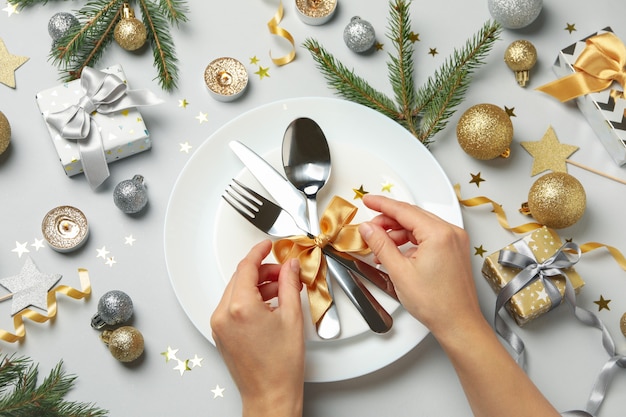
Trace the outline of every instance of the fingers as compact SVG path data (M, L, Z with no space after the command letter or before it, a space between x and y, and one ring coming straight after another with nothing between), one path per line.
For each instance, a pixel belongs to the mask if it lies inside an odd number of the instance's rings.
M377 259L387 268L391 271L392 267L400 266L405 259L393 240L388 235L386 231L376 224L365 222L360 224L358 229L361 235Z
M299 277L300 269L300 265L298 259L290 259L282 265L279 276L278 287L279 307L294 312L301 312L301 304L300 293L302 288L302 284Z
M270 240L264 240L255 245L243 259L239 263L235 272L226 287L224 292L223 299L230 299L233 294L240 294L242 290L254 288L258 285L260 277L259 271L263 259L269 254L272 245Z

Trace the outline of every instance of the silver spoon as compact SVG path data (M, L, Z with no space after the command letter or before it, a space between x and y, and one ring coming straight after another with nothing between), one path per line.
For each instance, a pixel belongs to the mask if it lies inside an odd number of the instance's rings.
M307 199L307 207L310 232L315 235L320 234L317 204L317 195L327 181L331 170L331 159L329 147L325 136L319 125L310 118L299 118L292 121L286 130L283 138L282 151L283 165L287 179L298 189L304 193ZM350 300L357 308L371 329L378 333L384 333L390 329L393 321L391 317L371 294L363 284L339 263L327 256L328 273L326 278L332 298L331 275L335 278ZM337 337L340 331L340 326L336 305L333 301L329 309L318 323L317 332L320 337L326 339Z

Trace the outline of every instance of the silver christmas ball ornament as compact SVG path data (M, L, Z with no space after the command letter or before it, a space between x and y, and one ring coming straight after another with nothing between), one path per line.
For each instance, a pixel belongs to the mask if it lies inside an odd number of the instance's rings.
M369 22L364 20L357 16L355 16L345 28L343 34L344 41L349 49L357 53L362 53L368 51L375 43L375 31L373 26Z
M79 25L79 21L73 14L65 12L60 12L53 15L49 21L48 26L48 31L51 38L55 41L67 34L70 29Z
M115 186L113 194L114 202L117 207L125 213L130 214L138 213L140 211L145 207L148 201L147 191L143 182L144 178L142 175L136 175L131 179L122 181Z
M91 320L91 326L96 329L100 329L107 325L112 326L124 323L129 320L133 313L133 304L132 300L127 294L122 291L117 290L113 290L104 294L100 299L98 303L98 310Z
M488 8L491 15L494 19L504 27L510 29L517 29L525 27L531 24L539 15L543 6L543 0L488 0Z

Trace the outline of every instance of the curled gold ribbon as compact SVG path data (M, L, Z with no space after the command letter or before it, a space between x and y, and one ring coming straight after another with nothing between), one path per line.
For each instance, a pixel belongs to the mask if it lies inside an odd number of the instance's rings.
M586 42L586 46L574 64L574 73L539 87L538 90L551 95L563 102L586 94L603 90L609 87L615 80L624 88L626 84L626 47L618 37L610 32L590 37Z
M6 330L0 329L0 339L10 343L23 340L26 335L24 320L25 318L38 323L43 323L55 317L57 312L57 306L56 293L60 293L77 300L88 297L91 293L91 286L87 269L79 268L78 272L82 290L80 290L64 285L60 285L48 291L47 298L47 315L42 314L31 309L26 308L13 316L14 330L14 334Z
M270 50L270 57L274 63L279 66L282 66L287 64L294 60L296 55L295 41L292 35L286 30L279 26L284 14L284 10L283 5L281 0L278 8L274 16L268 21L267 25L270 33L281 37L285 39L290 43L292 47L291 51L287 54L281 57L277 58L273 58Z
M315 324L320 320L332 302L326 282L326 261L322 250L324 246L329 245L341 252L364 254L370 251L358 231L358 224L349 224L356 214L357 208L347 201L335 195L323 213L320 219L320 234L316 236L295 236L277 240L273 245L273 253L279 263L283 263L292 258L297 258L300 262L301 269L300 274L300 279L307 288L312 319Z

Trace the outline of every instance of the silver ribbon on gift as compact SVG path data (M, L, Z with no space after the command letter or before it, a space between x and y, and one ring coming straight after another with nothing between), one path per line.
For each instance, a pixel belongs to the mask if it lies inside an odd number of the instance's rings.
M88 182L93 190L101 185L109 176L109 171L105 155L104 148L98 125L91 116L94 112L107 114L134 107L154 105L163 101L148 90L129 90L125 82L115 75L96 70L90 67L85 67L82 72L80 80L81 87L84 93L80 98L78 103L58 112L52 113L46 116L46 121L59 132L60 136L68 140L76 140L79 147L79 153L85 175Z
M550 310L560 305L563 298L570 307L576 318L584 324L599 329L602 335L602 343L609 356L609 360L605 363L598 376L589 396L585 410L573 410L562 413L562 417L591 417L595 416L603 401L609 384L618 368L626 368L626 356L617 353L614 341L606 327L598 317L593 313L576 305L576 295L572 286L563 270L572 266L577 263L581 256L580 246L572 242L567 242L545 261L540 263L536 260L532 251L524 241L519 240L512 244L518 252L506 250L501 251L499 257L499 263L505 266L522 269L519 273L501 289L496 301L496 308L494 326L499 335L516 351L518 364L525 369L525 349L523 341L508 325L499 314L500 309L519 291L537 280L541 280L551 301ZM565 288L563 296L554 283L548 278L559 275L565 277Z

